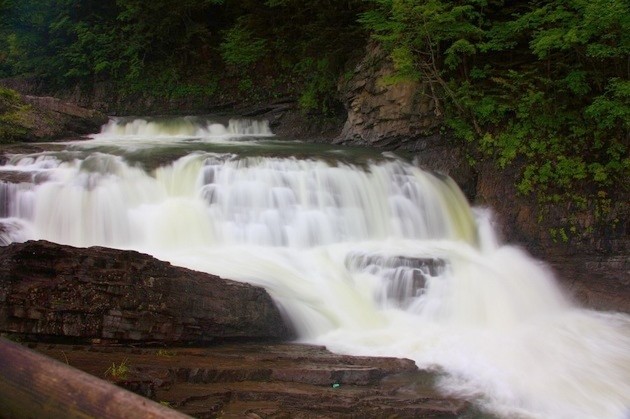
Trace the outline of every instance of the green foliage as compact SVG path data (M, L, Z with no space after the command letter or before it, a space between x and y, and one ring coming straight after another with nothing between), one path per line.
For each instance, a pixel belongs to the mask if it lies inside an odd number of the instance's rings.
M38 1L0 0L0 76L33 75L52 89L61 89L81 85L86 92L99 81L115 80L123 94L141 94L169 98L191 95L196 97L216 93L218 88L237 90L234 94L249 98L290 94L300 98L300 102L308 112L330 112L339 106L333 104L337 80L349 55L362 47L365 37L355 18L365 5L362 0L327 1L271 0L260 2L249 0L156 0L149 2L142 0L44 0ZM265 87L261 86L260 71L266 74Z
M574 191L600 191L618 184L626 189L630 166L628 151L630 132L630 87L627 58L630 53L630 5L626 2L615 0L548 0L536 3L472 0L450 2L435 0L372 0L373 8L360 16L361 23L389 50L397 73L394 77L422 80L438 88L446 110L446 123L454 133L483 155L491 156L501 168L518 162L523 169L516 186L522 194L535 193L542 202L574 201L596 204L604 198L597 194L579 195Z
M473 54L476 50L472 41L479 39L484 32L475 24L481 13L475 6L486 2L472 1L454 2L406 0L372 0L376 7L362 14L359 20L372 34L374 38L380 41L392 51L394 62L396 62L396 55L400 56L402 50L405 56L414 55L413 65L416 71L416 78L427 77L434 79L436 66L443 60L448 68L454 68L468 55ZM406 57L404 69L411 75L409 58Z
M176 355L176 352L171 350L165 349L159 349L156 353L157 356L162 357L171 357Z
M12 90L0 87L0 143L8 143L21 140L27 135L29 131L24 120L24 113L28 110L28 106L23 104L18 93Z
M255 37L252 31L245 26L242 20L224 33L224 40L220 46L222 57L227 64L239 67L249 67L258 61L267 54L266 41L263 39Z
M5 113L14 109L20 106L21 100L20 102L20 97L18 93L12 90L6 88L0 87L0 113Z
M114 380L125 380L128 376L130 369L127 363L126 359L118 364L114 363L105 371L105 376L110 378Z
M181 0L177 2L162 0L147 2L139 0L42 0L37 2L12 0L3 0L5 4L0 26L0 45L6 45L6 54L0 54L0 70L11 75L36 75L55 87L72 86L78 83L90 84L103 79L123 80L133 82L144 77L146 69L159 64L169 69L173 69L183 76L191 69L191 63L198 63L201 55L206 55L213 44L211 33L223 27L220 21L207 21L206 16L210 11L221 10L224 2L220 0Z
M296 65L295 70L306 82L305 86L299 98L300 107L307 112L311 112L315 111L324 114L330 114L335 105L335 101L334 94L336 90L337 79L334 69L329 61L325 58L317 60L310 58L305 58Z
M122 80L119 89L120 93L125 96L132 96L145 95L165 100L187 98L200 101L215 94L218 89L218 79L208 76L204 79L190 80L186 80L182 79L181 74L176 70L164 71L160 66L153 68L145 68L141 77L136 77L130 76Z
M242 10L232 26L222 33L224 37L219 49L223 60L228 66L228 72L237 78L244 79L238 83L240 91L249 91L242 88L248 80L256 81L255 86L260 91L260 73L274 75L272 85L275 93L296 95L301 108L309 113L333 114L340 108L336 96L336 83L345 70L344 66L352 52L362 50L365 35L356 21L358 11L364 6L362 0L346 0L335 2L324 0L313 0L306 2L298 0L268 0L264 2L226 2L228 6L238 3Z

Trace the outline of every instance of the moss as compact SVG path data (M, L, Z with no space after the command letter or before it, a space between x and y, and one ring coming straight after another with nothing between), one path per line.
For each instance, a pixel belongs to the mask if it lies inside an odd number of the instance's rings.
M9 143L24 140L28 137L30 130L27 123L27 114L30 108L29 106L23 103L18 93L12 90L0 87L0 143Z

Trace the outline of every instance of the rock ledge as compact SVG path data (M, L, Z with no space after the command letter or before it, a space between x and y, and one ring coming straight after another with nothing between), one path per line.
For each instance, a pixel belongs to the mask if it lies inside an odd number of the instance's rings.
M273 301L264 289L177 267L140 253L99 247L75 248L42 241L34 241L3 246L0 256L0 331L27 339L76 342L87 342L96 339L144 344L200 344L218 340L245 340L288 339L290 333Z

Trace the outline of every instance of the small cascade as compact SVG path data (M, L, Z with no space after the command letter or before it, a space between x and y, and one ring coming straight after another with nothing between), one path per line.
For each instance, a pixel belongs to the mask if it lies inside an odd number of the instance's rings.
M26 183L12 183L0 182L0 218L14 217L22 219L31 219L32 217L34 205L34 188L32 184Z
M331 166L323 161L276 158L235 158L197 153L183 158L169 166L158 168L152 176L126 164L122 158L101 153L94 153L84 159L59 164L59 171L52 180L37 187L34 221L45 234L56 241L82 246L94 244L123 245L132 240L129 231L139 228L149 233L156 225L134 220L135 210L147 211L149 216L162 217L159 202L172 201L177 197L189 203L191 208L201 206L216 244L251 244L305 248L341 242L396 237L402 238L462 240L473 244L477 238L471 212L466 209L465 198L447 182L400 161L390 161L371 165L367 171L350 165ZM6 210L5 215L29 216L18 212ZM20 202L16 195L11 205Z
M33 232L29 230L28 224L17 218L6 218L4 219L0 219L0 247L8 245L15 242L23 242L33 235Z
M236 135L257 136L269 136L273 135L269 126L269 122L266 120L238 119L230 119L228 124L227 131L230 134Z
M354 274L369 275L374 277L378 284L374 298L382 308L397 308L406 309L420 298L425 291L429 281L438 278L445 272L445 261L437 258L414 258L398 256L389 256L369 254L352 253L347 255L345 264L348 270Z
M176 138L192 138L237 137L245 136L264 137L273 135L266 120L238 119L230 119L227 124L222 123L215 120L198 117L178 117L176 118L160 118L146 119L142 118L132 119L124 118L118 119L114 118L102 127L101 133L93 137L118 138L133 137L137 139Z

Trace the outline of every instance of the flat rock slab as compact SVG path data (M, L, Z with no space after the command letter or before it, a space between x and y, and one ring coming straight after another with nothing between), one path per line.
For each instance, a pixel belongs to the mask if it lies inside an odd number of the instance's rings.
M30 340L86 343L96 339L121 342L176 344L205 343L217 340L252 340L287 339L291 333L265 289L174 266L141 253L98 247L78 248L41 241L23 243L15 243L2 248L0 255L0 331Z
M139 348L49 345L40 343L30 346L39 352L94 375L108 380L194 417L203 418L219 417L226 418L377 418L391 417L402 418L435 417L445 418L482 417L467 401L446 396L436 390L434 384L438 373L420 370L408 359L359 357L332 354L322 347L296 344L230 344L204 348ZM124 376L111 374L122 365L126 366Z

